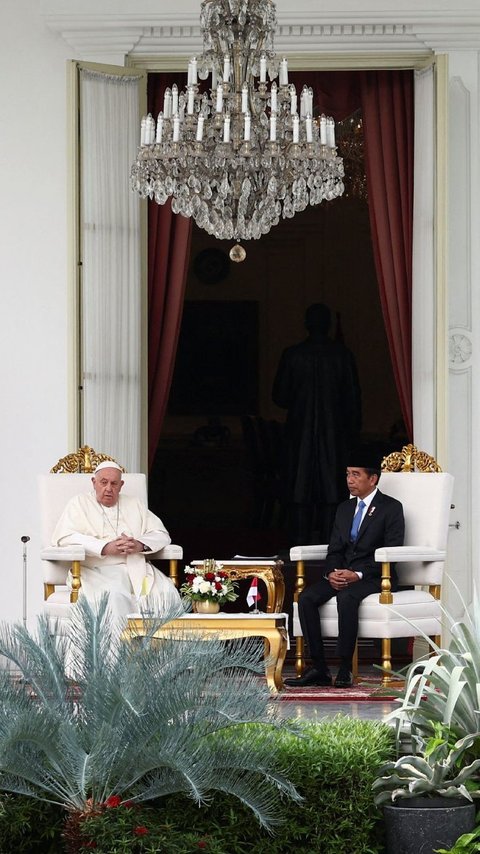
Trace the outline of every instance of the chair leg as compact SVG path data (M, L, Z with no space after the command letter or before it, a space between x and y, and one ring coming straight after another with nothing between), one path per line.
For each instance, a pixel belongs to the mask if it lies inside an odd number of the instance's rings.
M391 680L391 673L392 669L391 660L391 639L382 639L382 664L384 672L382 682L384 686L390 685Z
M352 672L354 680L354 682L358 682L358 641L355 645L355 647L354 652L352 660Z
M303 674L305 665L305 646L303 636L296 636L296 658L295 667L297 676L301 676ZM298 603L299 597L305 586L305 574L304 561L299 559L296 563L296 575L294 595L294 602Z
M175 559L170 559L169 564L169 574L171 579L176 587L178 588L178 584L179 580L178 575L178 561Z
M81 586L81 568L80 561L74 559L71 566L71 584L70 603L76 603L78 598L79 591Z
M297 676L302 676L304 669L305 663L304 644L304 640L303 636L296 636L296 644L295 648L296 652L295 668Z

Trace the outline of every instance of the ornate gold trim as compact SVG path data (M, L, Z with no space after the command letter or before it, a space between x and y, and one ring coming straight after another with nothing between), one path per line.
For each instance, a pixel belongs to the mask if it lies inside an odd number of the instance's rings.
M50 471L52 473L92 473L101 462L108 461L117 462L114 458L106 454L98 453L89 446L82 446L78 451L71 453L60 459ZM123 467L121 471L126 471Z
M419 451L414 444L408 444L402 448L401 452L394 452L383 458L381 465L381 470L385 472L410 472L417 471L427 473L438 473L442 471L435 459L424 451Z

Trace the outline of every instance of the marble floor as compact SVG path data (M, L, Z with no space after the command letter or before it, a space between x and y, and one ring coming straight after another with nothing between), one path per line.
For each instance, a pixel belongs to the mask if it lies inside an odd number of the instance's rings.
M360 701L344 702L326 701L318 702L310 701L302 703L293 701L279 701L281 716L287 718L299 718L311 720L319 720L333 717L338 714L343 714L366 720L385 720L389 714L397 705L394 701L386 700ZM360 679L378 678L378 673L372 667L362 667L359 672ZM294 668L288 667L284 670L283 677L294 676Z
M395 703L376 700L372 702L365 701L348 703L349 702L335 703L330 701L317 703L313 702L299 703L292 701L279 701L280 715L285 718L298 718L308 720L320 720L333 717L338 714L343 714L366 720L385 720L394 707Z

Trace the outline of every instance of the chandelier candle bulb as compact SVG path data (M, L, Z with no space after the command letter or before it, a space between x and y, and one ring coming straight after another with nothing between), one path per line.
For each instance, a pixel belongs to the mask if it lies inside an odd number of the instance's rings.
M197 127L196 137L196 141L201 142L203 137L204 118L203 114L199 114L198 118Z
M293 117L292 125L293 129L293 143L298 143L299 141L299 118L297 114L296 113Z
M263 52L260 57L260 82L266 82L267 60L266 56Z
M192 62L191 59L188 63L187 76L187 86L190 86L192 83Z
M229 82L230 76L230 58L228 54L227 53L224 57L223 72L223 81L225 82Z
M283 58L280 63L279 76L279 80L280 86L288 86L288 66L287 59Z
M327 143L326 141L327 146L331 148L335 148L335 127L333 119L329 118L326 122L326 135Z
M173 115L178 112L178 86L175 84L173 84L172 89L172 113Z
M321 145L327 145L327 126L326 117L322 114L320 121L320 139Z
M180 131L180 119L178 113L174 116L173 121L173 142L177 142L179 141Z
M313 139L312 130L312 116L307 114L305 121L306 133L306 139L307 143L312 143Z
M193 115L194 109L194 94L195 94L193 85L192 85L188 87L188 93L187 112L189 115Z
M212 66L211 77L211 87L212 93L216 90L217 86L217 73L215 65Z
M223 89L221 84L218 84L216 92L216 111L217 113L221 113L223 109Z
M295 86L292 84L290 88L290 110L292 115L295 115L297 112L297 96Z
M153 118L151 114L148 114L146 122L146 144L149 145L153 143L155 139L155 123Z
M242 87L242 92L241 111L245 114L248 110L248 84L245 82Z
M300 98L300 118L305 118L306 115L308 111L306 108L306 86L304 86L301 93Z
M271 143L276 141L276 116L275 114L271 114L270 119L270 139Z
M274 81L271 86L271 93L270 91L271 99L271 111L276 113L277 111L277 85Z
M191 84L195 86L198 82L197 77L197 59L196 57L192 57L191 64Z
M143 117L141 121L141 136L140 145L142 146L146 145L146 117Z
M244 140L246 141L250 141L251 122L251 118L249 112L245 113L244 122Z
M230 117L227 113L224 118L223 135L223 142L225 143L229 143L230 141Z
M170 88L166 88L164 96L164 110L163 108L164 117L167 119L171 118L172 112L172 92Z
M164 113L160 112L157 119L156 136L156 143L160 143L162 142L163 132L163 114Z

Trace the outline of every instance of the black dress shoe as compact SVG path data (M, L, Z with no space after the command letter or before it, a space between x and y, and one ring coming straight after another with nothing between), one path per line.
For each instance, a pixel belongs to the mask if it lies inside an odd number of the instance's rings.
M349 688L353 687L353 676L351 672L346 669L340 668L334 683L334 687L342 689Z
M284 685L291 687L303 687L312 685L323 686L332 686L332 679L329 673L320 671L314 668L310 668L302 677L296 678L288 678L284 680Z

